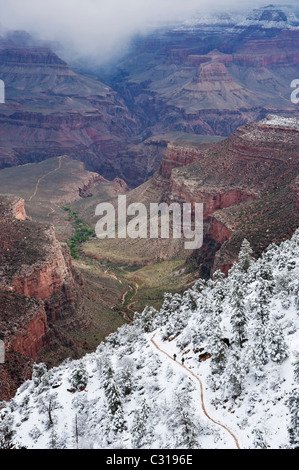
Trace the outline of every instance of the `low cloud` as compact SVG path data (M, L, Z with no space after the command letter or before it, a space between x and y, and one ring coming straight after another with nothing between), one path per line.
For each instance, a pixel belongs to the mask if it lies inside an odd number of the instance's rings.
M236 0L210 0L207 12L206 1L200 0L48 0L0 0L1 16L2 27L17 30L26 30L38 39L56 41L62 43L69 57L80 57L95 60L99 63L108 60L127 46L130 39L134 34L147 32L158 22L169 22L180 18L184 19L195 10L202 10L203 14L217 8L224 10L238 6L240 2ZM264 1L252 1L248 0L241 5L250 8L264 4Z

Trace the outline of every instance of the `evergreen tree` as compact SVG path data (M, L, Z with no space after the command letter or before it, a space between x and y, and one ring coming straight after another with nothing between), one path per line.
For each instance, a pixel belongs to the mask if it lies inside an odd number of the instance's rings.
M288 401L288 404L290 412L290 424L288 428L290 443L292 448L294 449L298 449L299 447L299 391L297 386L292 392L290 397Z
M105 375L106 375L104 382L104 387L105 395L107 399L109 410L112 415L115 415L118 409L119 408L120 408L122 404L121 402L121 398L119 390L114 380L112 368L109 368Z
M283 332L279 325L270 323L268 327L267 335L268 353L271 360L279 364L283 362L288 356L288 349L284 337Z
M241 245L241 246L238 258L238 267L241 272L246 273L247 273L253 261L253 251L248 240L244 239Z
M72 389L75 390L82 391L86 386L88 382L88 374L84 364L81 360L78 364L77 362L71 373L70 381Z
M270 267L266 265L263 260L256 272L257 280L255 283L254 299L250 301L250 324L248 330L249 348L254 367L258 376L262 372L263 368L268 362L269 358L268 341L268 332L270 316L270 303L272 298L274 287L274 282L272 273Z
M218 377L222 375L225 369L228 355L228 348L227 344L223 340L223 334L220 325L221 318L219 316L215 311L213 311L209 325L208 336L209 334L208 345L209 351L211 355L211 372L212 376ZM214 382L215 386L216 384L215 380Z
M190 408L191 403L190 396L184 392L176 393L174 404L173 416L174 424L176 427L175 431L176 437L176 448L180 448L189 449L199 448L198 438L197 434L196 427L192 419L192 416Z
M295 350L294 349L292 356L293 354L293 358L292 362L294 369L294 379L295 383L299 385L299 351Z
M244 239L241 245L240 250L238 255L238 259L233 265L229 272L230 275L237 272L240 273L244 274L248 273L249 270L254 261L252 256L253 252L253 251L248 240Z
M136 312L134 316L134 325L140 328L146 333L153 331L153 327L154 317L157 312L153 307L151 307L147 306L141 313Z
M129 358L127 357L123 357L120 362L120 369L116 372L115 376L115 380L120 391L123 396L128 396L132 392L133 386L133 382L132 378L134 369L134 365L133 361Z
M126 430L127 430L127 424L124 417L124 414L122 406L118 406L118 407L114 415L112 425L112 431L116 434L120 434Z
M0 450L3 449L15 449L16 447L15 443L13 441L14 432L13 429L13 419L11 415L6 413L5 417L0 417Z
M42 363L38 363L40 364L34 364L33 369L32 379L34 384L36 387L41 383L42 379L45 375L47 371L47 367L46 364Z
M256 322L252 330L249 341L250 345L251 356L253 363L253 367L255 370L257 376L260 376L262 371L263 371L264 367L268 362L269 357L268 354L267 342L266 341L267 331L264 324L261 322Z
M213 299L213 307L212 305L213 313L213 317L217 316L219 320L218 322L219 324L221 313L222 315L223 309L223 302L225 298L226 292L225 293L226 285L225 278L223 273L219 270L214 273L214 283L212 284L212 288L211 292Z
M263 433L258 429L257 428L254 432L255 436L254 443L254 448L257 449L264 449L268 448L268 446L265 440L265 437Z
M245 287L243 282L243 276L239 274L233 273L231 281L231 290L229 298L229 304L231 308L231 314L230 323L231 321L233 335L232 342L242 349L244 340L245 340L246 336L247 312L245 302Z
M229 358L228 356L227 365L225 371L225 381L224 385L225 393L227 398L235 398L241 395L243 384L246 374L245 367L241 357L240 356L240 351L235 346L230 349Z
M145 400L144 399L141 409L137 409L134 414L134 417L131 431L133 448L136 449L141 448L145 444L147 436L148 419L150 410Z

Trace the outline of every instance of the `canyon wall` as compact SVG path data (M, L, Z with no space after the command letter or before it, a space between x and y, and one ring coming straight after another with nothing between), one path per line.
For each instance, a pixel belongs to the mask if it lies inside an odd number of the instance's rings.
M248 238L252 245L255 255L259 256L271 242L279 242L289 238L299 225L298 196L299 122L297 118L285 118L271 115L256 123L246 125L240 128L230 137L221 142L198 148L181 144L169 145L162 163L159 176L164 178L164 200L170 203L174 202L203 203L204 227L204 245L200 250L196 250L191 257L195 258L203 273L210 275L218 269L223 270L226 274L237 257L243 239Z
M60 244L56 238L53 226L37 224L28 219L24 207L24 201L12 196L0 196L0 227L1 231L0 246L0 311L1 339L3 339L8 357L22 357L22 363L28 359L28 365L33 360L38 360L40 353L50 347L56 333L49 325L58 321L62 322L65 328L82 327L86 326L89 321L88 315L82 303L82 291L84 286L83 277L73 268L69 250L66 244ZM26 377L31 367L21 368L16 367L16 374L21 377L12 377L10 386L6 385L4 391L0 381L0 397L7 399L5 390L14 391L14 383L19 383L22 376L22 369L26 370ZM9 359L1 368L12 367ZM6 382L11 374L7 369ZM14 359L18 364L20 363L19 359Z

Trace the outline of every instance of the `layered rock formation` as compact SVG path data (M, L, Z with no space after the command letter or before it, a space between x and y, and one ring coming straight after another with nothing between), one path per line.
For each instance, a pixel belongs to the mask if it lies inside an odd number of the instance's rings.
M31 369L32 360L37 360L40 354L45 348L50 347L55 333L50 324L60 320L60 324L68 328L86 326L89 319L82 304L82 293L83 281L80 275L73 268L67 244L60 244L56 239L53 226L37 224L27 219L23 201L15 197L0 196L0 225L1 229L0 246L0 312L1 338L5 344L8 359L5 364L0 366L2 381L0 377L0 397L6 399L15 389L15 385L26 378ZM16 377L11 372L11 358L16 364ZM22 364L28 364L25 368L19 368L20 358Z
M64 61L48 48L41 47L6 45L0 44L0 75L6 86L5 103L1 105L0 116L1 131L0 136L0 169L4 167L39 161L65 154L85 162L89 169L99 171L112 179L119 175L115 168L114 160L120 150L136 135L137 127L122 99L109 87L94 79L73 72Z
M33 46L34 42L27 34L11 34L8 40L0 39L0 75L6 86L6 102L0 108L0 168L38 161L64 154L83 161L89 170L97 171L107 179L123 178L130 187L135 187L146 181L159 167L164 154L163 137L159 146L148 139L171 132L229 136L244 124L262 119L270 112L287 116L296 114L297 110L290 98L291 93L290 84L299 73L299 30L281 10L271 6L259 10L243 24L220 15L216 22L211 20L211 24L199 22L195 29L183 24L167 31L163 30L137 40L132 51L101 78L111 86L90 77L76 73L49 48Z
M169 178L173 169L179 167L188 165L196 161L198 161L205 156L204 145L200 148L184 146L178 143L172 143L168 144L165 156L162 161L161 165L160 170L161 175L165 178Z
M247 238L251 243L255 256L259 256L272 242L279 242L290 237L299 225L298 196L299 144L299 121L295 118L284 118L269 115L266 119L241 127L230 137L218 143L200 144L181 142L169 144L159 172L146 184L128 194L128 199L133 202L134 198L145 203L156 202L203 203L204 229L204 242L202 248L192 253L184 252L189 261L196 261L200 275L209 277L219 268L226 274L237 257L243 239ZM179 242L168 252L161 239L161 255L164 259L173 256L176 250L178 256L182 257L182 250Z
M259 255L271 242L279 242L289 237L299 225L298 200L299 138L299 119L286 119L274 116L269 117L257 123L244 126L226 140L207 149L205 156L189 150L196 162L185 167L172 170L169 180L168 201L203 202L206 225L205 244L213 244L216 250L211 269L211 273L221 267L225 273L236 258L242 239L246 237L252 244L255 254ZM195 254L200 264L204 264L204 248Z
M152 133L161 133L169 130L211 135L229 136L239 127L249 122L254 122L263 118L270 112L287 116L298 112L291 100L290 84L299 73L299 27L282 10L272 5L255 11L246 21L233 25L234 21L221 24L220 30L213 18L204 22L199 18L171 29L158 31L151 38L139 39L132 54L120 64L117 75L111 78L111 82L124 98L128 105Z

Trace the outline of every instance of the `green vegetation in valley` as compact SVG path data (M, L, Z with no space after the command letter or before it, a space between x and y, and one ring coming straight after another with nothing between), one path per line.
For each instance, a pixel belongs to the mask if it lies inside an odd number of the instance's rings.
M79 253L80 245L89 239L94 234L94 230L88 227L78 215L74 210L67 206L61 208L68 213L68 220L71 221L75 229L75 234L68 243L70 250L71 256L76 259L80 258L79 257Z

